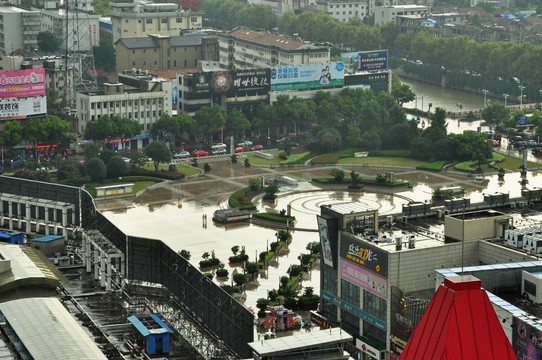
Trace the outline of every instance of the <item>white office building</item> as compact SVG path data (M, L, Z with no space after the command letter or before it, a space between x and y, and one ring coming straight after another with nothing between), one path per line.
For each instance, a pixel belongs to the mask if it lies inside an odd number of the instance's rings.
M37 36L40 31L40 11L30 11L12 6L0 6L0 55L8 55L19 49L27 51L32 51L37 48Z
M375 0L317 0L317 10L325 12L338 21L349 22L354 18L358 18L362 20L371 14L375 5Z
M68 47L82 51L87 51L91 50L93 46L98 46L100 41L100 33L99 24L100 14L91 14L83 12L76 13L72 12L69 16L69 24ZM64 40L66 36L66 18L64 9L49 10L41 9L41 31L47 31L53 33L60 43L60 47L63 51L66 46ZM79 22L78 26L74 25Z
M375 25L382 25L389 22L396 22L396 16L417 16L425 18L429 12L429 7L420 5L398 5L396 6L376 6L374 14L375 14Z

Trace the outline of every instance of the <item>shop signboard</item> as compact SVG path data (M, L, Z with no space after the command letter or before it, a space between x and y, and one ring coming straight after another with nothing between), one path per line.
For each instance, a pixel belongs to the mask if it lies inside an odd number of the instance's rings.
M212 91L217 94L223 94L229 97L251 95L258 93L261 94L265 94L269 92L270 88L270 69L251 69L247 70L225 71L218 71L211 73L210 82Z
M367 242L361 240L354 235L346 232L342 232L340 242L340 251L339 256L344 259L366 270L386 278L387 276L387 268L388 256L386 252L375 246Z
M377 360L381 360L385 359L385 352L382 351L377 349L366 342L358 338L356 338L356 348L360 349L362 352L367 354L373 359Z
M388 299L388 290L387 279L378 276L360 267L353 264L345 259L341 258L340 261L340 277L349 281L379 296Z
M271 67L271 91L294 90L298 89L321 88L340 86L344 86L344 66L342 62L328 62L324 63L307 64L284 66Z
M46 96L45 73L45 68L40 68L38 69L31 69L11 71L0 71L0 99L9 98L22 98L40 96Z
M350 73L360 71L366 71L383 70L388 68L388 50L378 50L376 51L354 52L341 54L341 59L344 63L345 67L345 72Z
M39 96L37 97L15 98L0 98L0 119L23 119L30 116L46 115L47 109L46 96Z

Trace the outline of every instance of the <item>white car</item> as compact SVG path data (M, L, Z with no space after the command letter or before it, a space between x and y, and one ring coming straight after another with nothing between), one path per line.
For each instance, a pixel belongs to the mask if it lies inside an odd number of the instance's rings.
M190 153L187 151L180 151L180 152L173 154L173 158L176 159L186 158L190 157Z

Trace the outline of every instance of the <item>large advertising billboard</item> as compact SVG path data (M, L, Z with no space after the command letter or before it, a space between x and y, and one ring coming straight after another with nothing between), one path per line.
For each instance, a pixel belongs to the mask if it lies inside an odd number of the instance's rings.
M345 259L349 262L356 264L366 270L377 274L384 277L387 277L387 253L379 248L368 243L360 240L355 236L345 232L341 232L340 249L340 257Z
M390 71L381 71L383 72L369 73L357 74L349 75L345 77L345 86L352 86L350 87L360 86L366 88L370 88L376 96L383 91L387 92L391 92L391 78Z
M307 64L288 66L279 66L271 68L271 91L292 90L298 89L319 88L331 87L344 85L344 66L342 62L325 62L327 63Z
M10 118L11 119L22 119L31 116L46 115L46 96L38 96L40 97L18 98L0 98L0 119Z
M341 54L341 59L344 63L345 71L346 73L350 73L358 71L362 71L381 70L387 69L388 65L388 50L379 50L377 51L355 52L349 53L345 53Z
M44 67L39 69L33 69L10 71L0 71L0 99L9 98L18 98L40 96L46 96L45 73Z
M322 217L317 215L317 220L319 233L320 237L321 249L323 255L324 263L329 266L333 267L333 260L330 241L328 224L326 219Z
M542 332L531 325L517 318L513 319L514 324L512 325L514 330L512 346L518 358L519 359L542 360Z
M257 93L264 94L268 93L270 89L270 69L252 69L250 70L224 71L218 71L210 73L210 78L209 80L212 91L217 94L224 94L229 97L238 96L253 95Z
M340 261L340 277L349 281L377 295L387 299L388 295L388 289L387 279L381 277L373 274L341 258Z

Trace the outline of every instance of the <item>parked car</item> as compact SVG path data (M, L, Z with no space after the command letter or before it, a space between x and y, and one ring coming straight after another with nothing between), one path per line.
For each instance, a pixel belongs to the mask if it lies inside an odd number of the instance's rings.
M226 144L222 143L219 143L215 144L211 146L211 150L217 150L226 149Z
M239 147L249 147L253 146L253 143L250 141L246 140L246 141L241 142L236 145Z
M257 151L262 150L264 149L263 145L255 145L251 147L251 151Z
M212 155L216 155L225 154L227 153L226 148L215 148L217 149L213 149L211 152Z
M491 146L496 147L500 147L500 142L497 142L499 141L492 139L490 139L488 140Z
M242 146L238 146L234 148L234 153L239 153L244 151L246 149Z
M199 157L204 156L208 156L209 154L209 152L208 151L200 150L195 150L192 152L192 156Z
M180 151L180 152L173 154L173 158L176 159L186 158L190 157L190 153L187 151Z

